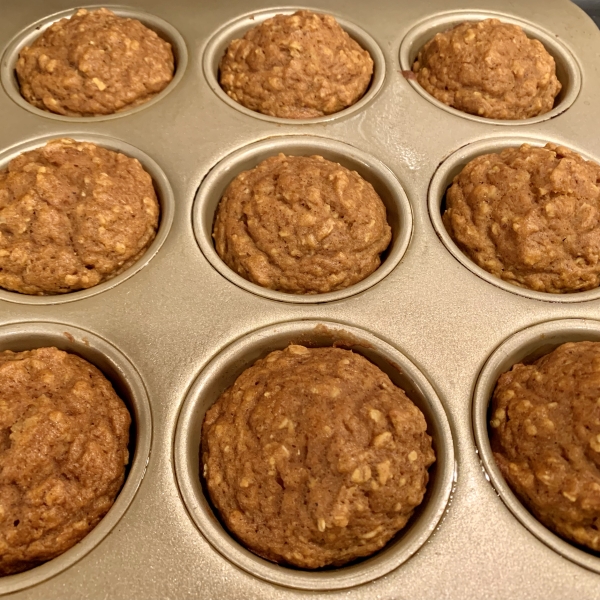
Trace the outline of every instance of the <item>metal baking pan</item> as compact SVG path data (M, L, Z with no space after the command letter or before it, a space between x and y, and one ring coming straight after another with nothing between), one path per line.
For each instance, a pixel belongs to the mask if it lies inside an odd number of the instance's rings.
M597 291L561 296L531 293L487 276L460 256L440 227L439 210L448 181L466 161L480 153L523 143L558 142L600 161L600 142L593 126L600 91L600 31L580 9L566 0L460 0L346 2L327 0L303 7L332 14L374 56L375 70L370 90L358 104L337 114L314 120L293 121L256 115L230 102L215 84L218 59L228 40L271 15L301 8L257 0L191 3L186 0L130 0L126 6L107 6L119 14L138 18L174 44L177 68L175 80L150 103L107 117L59 117L30 107L17 96L13 68L20 46L49 24L77 9L69 0L7 0L0 6L0 167L17 152L41 145L47 139L67 136L92 141L137 157L151 174L163 209L158 237L138 265L96 288L63 296L33 297L0 291L0 348L20 349L52 344L81 354L103 370L132 409L135 424L132 466L117 502L99 526L72 550L34 570L0 579L0 596L26 600L118 598L296 599L325 594L331 599L400 598L600 598L599 557L560 540L542 528L506 489L490 461L485 418L490 390L499 369L567 339L599 339L600 298ZM193 474L197 466L198 426L208 402L254 359L292 340L315 344L346 343L384 368L424 410L438 455L426 499L407 528L379 554L348 567L313 573L275 566L246 552L222 529ZM394 232L394 243L372 278L341 293L300 298L257 289L220 265L209 240L211 215L228 177L279 150L291 154L320 153L362 173L382 193ZM521 122L490 121L444 108L404 76L421 44L436 32L459 21L490 16L520 24L555 56L564 88L551 114Z

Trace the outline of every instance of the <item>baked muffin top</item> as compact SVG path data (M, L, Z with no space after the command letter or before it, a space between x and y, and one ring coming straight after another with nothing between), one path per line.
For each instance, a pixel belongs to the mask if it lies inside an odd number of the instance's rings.
M23 153L10 162L7 170L0 173L0 287L27 294L58 294L91 287L124 271L138 260L155 237L159 215L159 206L150 175L145 171L137 160L88 142L78 142L68 139L51 140L43 147Z
M174 58L171 45L137 20L119 17L105 8L93 11L80 9L69 19L64 18L52 25L28 47L21 50L16 67L21 93L26 100L35 107L62 115L79 116L106 115L147 102L167 86L174 74Z
M286 350L273 352L244 371L207 412L202 431L202 456L203 472L212 501L229 530L252 551L270 560L311 569L329 565L341 565L381 549L406 523L423 498L428 480L428 467L436 460L423 414L381 370L360 355L338 348L308 348L292 344Z
M482 155L469 162L454 180L446 195L446 210L443 216L444 225L461 250L479 266L506 281L541 292L566 293L592 289L600 286L600 166L557 144L549 143L542 149L525 144L518 148L509 148L497 154Z
M220 85L233 100L252 110L271 116L295 119L319 117L337 112L357 102L367 90L373 71L373 62L369 54L343 30L333 16L302 10L290 15L276 15L248 31L243 38L231 41L220 63L219 72Z
M0 352L0 576L23 571L58 556L82 539L108 511L123 483L128 456L127 448L131 418L127 409L106 378L92 365L78 356L52 348L42 348L18 353L8 351Z
M562 87L556 76L554 59L538 40L528 38L520 27L493 19L488 19L475 23L463 23L447 31L439 33L420 50L413 67L418 82L426 91L445 104L467 113L494 119L526 119L548 112L553 108L555 99Z
M493 396L490 426L492 447L495 459L503 475L515 493L542 523L560 535L600 552L600 343L585 341L565 344L531 364L517 364L508 372L500 376Z
M343 289L364 279L380 266L380 255L387 247L391 239L391 229L387 222L385 206L371 185L356 173L319 156L304 157L279 154L265 160L252 170L241 173L229 184L218 207L213 232L217 252L226 264L241 276L263 287L295 294L315 294Z

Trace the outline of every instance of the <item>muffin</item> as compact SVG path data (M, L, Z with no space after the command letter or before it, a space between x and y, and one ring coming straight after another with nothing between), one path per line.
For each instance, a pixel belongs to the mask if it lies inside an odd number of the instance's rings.
M25 294L60 294L94 286L115 276L133 265L146 250L155 237L159 215L159 207L151 178L137 160L92 144L65 139L49 141L44 147L23 153L10 162L6 171L0 172L0 287Z
M600 166L559 145L548 143L543 149L525 144L518 148L509 148L497 154L482 155L469 162L454 180L446 195L446 209L442 219L446 229L461 250L480 267L508 282L540 292L567 293L597 288L600 284Z
M561 536L596 551L600 550L600 342L584 342L565 344L531 364L517 364L508 372L500 376L493 396L490 421L491 443L495 459L506 481L524 504L543 524Z
M247 280L270 289L296 294L324 293L343 289L362 280L376 270L380 264L380 255L388 246L391 239L391 229L387 222L385 206L371 185L356 173L319 156L287 156L280 154L267 159L252 170L240 173L227 188L218 206L213 231L216 249L222 260L232 269Z
M423 414L381 370L360 355L338 348L308 348L292 344L286 350L273 352L244 371L207 412L202 429L201 462L210 498L229 531L253 552L269 560L308 569L330 565L339 566L378 551L405 525L425 495L429 466L436 460Z
M538 40L528 38L519 26L501 22L496 19L487 19L476 23L463 23L447 31L439 33L420 50L413 67L418 83L430 94L443 103L464 112L492 119L525 119L546 113L553 108L554 100L562 87L556 76L555 61Z
M62 115L79 116L106 115L147 102L164 89L174 76L174 59L171 45L137 20L119 17L104 8L90 12L81 8L69 19L64 18L50 26L32 45L21 50L16 66L16 70L22 96L35 107Z
M248 31L242 39L233 40L229 45L219 65L219 79L221 87L235 101L252 110L275 117L297 119L317 117L334 113L354 104L363 96L369 85L373 71L373 61L368 53L344 31L332 16L301 10L291 15L276 15Z
M0 352L0 576L17 573L34 567L63 553L85 537L110 509L124 481L125 467L128 461L128 441L131 418L127 409L104 376L92 365L77 356L52 348L42 348L18 353L8 351Z

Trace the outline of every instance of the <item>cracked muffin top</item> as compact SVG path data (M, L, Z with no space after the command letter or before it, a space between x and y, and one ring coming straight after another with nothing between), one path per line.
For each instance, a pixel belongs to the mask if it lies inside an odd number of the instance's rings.
M555 61L539 40L529 39L520 27L493 19L488 19L475 23L463 23L447 31L439 33L420 50L413 67L418 83L435 98L447 105L467 113L493 119L525 119L546 113L553 108L555 99L562 87L556 76Z
M309 348L292 344L284 350L271 353L244 371L207 412L202 430L201 463L211 499L230 532L252 551L270 560L309 569L332 565L339 566L378 551L407 523L415 508L422 502L428 481L428 469L435 459L424 416L408 397L377 367L359 354L337 348Z
M16 69L22 96L35 107L61 115L74 116L106 115L145 103L164 89L174 76L174 58L171 45L137 20L119 17L105 8L93 11L79 10L70 18L62 19L52 25L28 47L21 49Z
M36 295L59 294L92 287L117 275L133 265L144 253L154 238L158 227L159 207L151 178L137 160L88 142L79 142L69 139L50 140L44 147L22 153L10 162L6 171L0 172L0 287L13 291Z
M219 64L219 84L233 100L252 110L271 116L295 119L311 118L335 113L355 103L363 96L369 85L373 71L373 61L370 55L344 31L333 16L302 10L290 15L276 15L248 31L242 39L232 40Z

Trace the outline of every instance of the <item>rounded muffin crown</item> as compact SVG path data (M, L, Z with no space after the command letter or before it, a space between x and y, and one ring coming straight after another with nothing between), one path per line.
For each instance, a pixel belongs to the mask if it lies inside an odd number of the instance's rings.
M553 107L555 99L562 87L556 76L555 60L538 40L528 38L519 26L502 22L497 19L486 19L476 23L463 23L445 32L439 33L420 50L413 67L418 83L439 101L464 112L492 119L525 119L549 112Z
M213 231L216 249L222 260L242 277L264 287L296 294L324 293L345 288L365 278L380 266L380 255L388 246L391 239L391 228L387 222L385 205L371 185L355 172L319 156L304 157L279 155L264 160L256 167L237 176L227 188L218 206Z
M202 433L202 464L210 496L230 531L254 552L268 559L305 568L344 564L361 556L368 556L385 545L406 523L423 498L428 480L427 470L435 459L423 414L384 373L362 356L337 348L309 348L293 345L282 351L275 351L246 370L207 412Z
M369 85L373 71L373 61L369 53L347 34L332 16L303 10L290 15L278 15L253 28L241 39L233 40L221 60L219 70L220 85L231 98L249 109L275 117L297 119L317 117L334 113L354 104L363 96Z
M107 9L102 8L96 11L78 10L70 19L62 19L49 27L32 45L21 50L16 66L16 70L22 96L35 107L62 115L73 116L106 115L144 103L164 89L174 76L174 58L171 45L137 20L119 17Z

